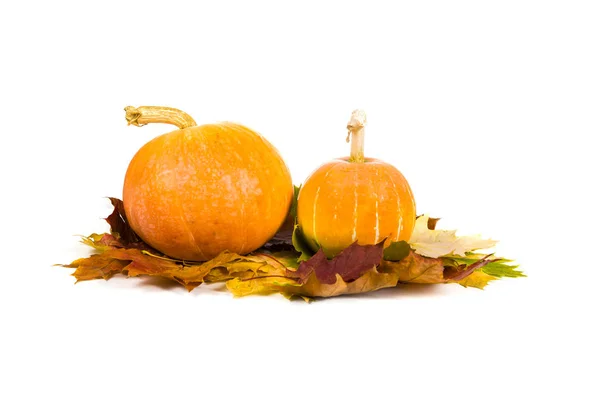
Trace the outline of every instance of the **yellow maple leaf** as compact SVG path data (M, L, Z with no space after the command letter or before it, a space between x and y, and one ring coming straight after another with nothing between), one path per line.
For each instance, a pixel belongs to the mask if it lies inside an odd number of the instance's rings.
M483 289L490 281L498 279L498 278L491 276L480 270L474 270L470 275L463 279L457 282L464 287L472 287L480 289Z

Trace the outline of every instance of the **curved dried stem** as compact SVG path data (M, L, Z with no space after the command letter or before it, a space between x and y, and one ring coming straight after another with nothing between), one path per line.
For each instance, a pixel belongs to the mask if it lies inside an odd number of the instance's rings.
M174 125L181 129L192 127L197 125L193 118L186 113L180 110L174 108L158 106L139 106L141 107L125 106L126 116L125 115L128 125L142 126L151 123L164 123Z

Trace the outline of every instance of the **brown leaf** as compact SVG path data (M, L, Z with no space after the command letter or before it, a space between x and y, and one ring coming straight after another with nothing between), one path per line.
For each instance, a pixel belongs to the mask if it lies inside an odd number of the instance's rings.
M430 284L456 282L464 279L476 270L493 261L486 256L482 259L470 265L447 265L446 261L442 258L434 258L424 257L412 251L407 257L398 262L392 262L383 260L379 270L397 274L399 282L410 283L423 283Z
M109 234L95 234L82 240L101 252L86 259L77 260L68 266L76 268L74 275L78 281L94 279L107 279L120 272L132 277L142 275L163 277L177 282L191 290L203 283L227 282L227 288L236 296L255 294L281 293L287 296L327 297L372 291L395 286L400 282L415 283L444 283L460 280L466 285L480 287L475 283L464 279L476 269L491 261L487 259L469 265L447 266L442 259L434 259L421 256L411 251L407 257L399 262L383 261L383 244L364 246L354 244L330 261L320 252L294 270L298 253L288 251L276 253L257 253L246 256L225 252L205 263L189 264L136 248L124 248L122 242Z
M128 225L121 199L110 198L114 210L106 219L111 227L111 233L95 234L82 238L82 242L92 247L99 253L86 258L77 260L65 267L77 268L73 274L78 281L94 279L107 279L119 272L132 276L157 276L176 281L191 290L205 281L210 283L240 278L250 278L272 274L284 276L287 267L297 267L297 254L288 252L267 252L244 256L233 253L225 252L206 262L189 264L183 261L170 258L153 249L142 241Z
M383 260L379 270L396 274L400 282L411 283L441 283L445 282L443 277L444 267L444 262L440 259L435 259L421 256L411 251L408 256L398 262L389 261Z
M78 281L94 279L108 279L116 273L123 273L131 277L144 275L161 277L175 281L190 290L203 283L225 282L228 289L235 295L280 293L287 297L299 296L305 299L312 297L326 297L367 292L397 286L399 282L408 283L442 283L457 282L464 286L482 288L491 280L496 279L479 269L489 263L499 261L486 256L470 255L466 258L432 258L421 256L407 246L401 261L388 261L383 259L383 244L360 246L356 242L329 261L321 250L309 259L298 264L299 253L291 245L290 229L284 228L264 247L249 255L224 252L213 259L202 263L188 263L168 257L153 249L143 242L129 226L120 200L111 198L114 210L107 219L111 227L111 233L95 234L82 238L82 242L94 248L98 253L75 261L66 267L76 268L73 274ZM429 229L435 228L435 219L431 219Z
M205 276L215 268L220 267L224 267L228 269L227 265L230 263L235 266L235 261L244 260L244 257L234 253L224 252L211 260L198 265L185 265L164 259L159 258L146 255L135 249L130 249L129 251L133 259L131 263L123 270L130 276L138 276L142 275L153 276L157 276L173 280L183 285L190 291L201 284L204 280ZM252 264L257 270L261 266L258 262ZM242 267L244 271L251 268L246 264Z
M435 230L436 228L437 222L442 218L433 218L429 217L427 223L427 228L430 230ZM423 214L421 214L417 216L416 219L423 216Z
M87 258L77 260L65 267L77 268L73 275L79 281L95 279L107 279L120 271L132 277L144 275L161 277L176 281L191 290L201 284L209 273L215 271L208 283L222 281L240 277L246 278L276 274L283 276L286 268L278 261L271 256L265 255L242 256L234 253L224 252L211 260L200 264L185 265L169 258L154 255L136 248L108 248L99 254L95 254Z
M177 263L164 259L159 258L144 254L141 250L133 248L128 249L117 247L104 249L100 254L95 254L87 258L77 260L65 267L77 268L73 274L78 281L103 278L108 279L116 273L121 272L127 273L130 267L134 272L130 276L136 276L136 268L145 269L159 274L167 270L175 270L179 267Z
M428 225L428 229L433 230L437 229L436 228L437 222L441 219L439 218L431 218L431 216L428 220L427 227Z
M76 282L97 279L103 279L107 280L115 274L123 271L123 269L129 262L112 258L103 254L96 254L88 258L84 258L76 260L69 265L64 266L77 269L75 271L72 275L77 279Z

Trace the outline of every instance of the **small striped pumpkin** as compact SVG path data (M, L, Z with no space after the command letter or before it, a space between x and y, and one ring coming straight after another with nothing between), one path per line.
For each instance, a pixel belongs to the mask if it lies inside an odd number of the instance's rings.
M361 245L376 244L384 240L386 246L393 241L408 240L413 232L416 214L415 202L410 186L400 171L390 164L371 158L364 158L362 146L364 132L362 128L366 120L363 112L362 119L356 120L356 110L348 126L353 136L353 149L350 157L336 159L324 164L311 174L302 187L299 194L297 215L300 228L306 242L316 251L322 247L327 257L332 257L356 241Z

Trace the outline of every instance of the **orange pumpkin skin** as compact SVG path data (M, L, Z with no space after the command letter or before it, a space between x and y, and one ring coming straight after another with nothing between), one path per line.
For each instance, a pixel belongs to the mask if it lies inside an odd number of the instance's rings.
M297 215L300 228L309 245L316 251L322 247L327 257L332 257L356 241L362 245L381 243L385 238L387 246L393 241L408 240L413 232L416 214L414 198L408 183L402 174L393 166L379 160L367 158L364 163L349 162L347 157L326 163L313 172L303 185L299 193Z
M209 260L225 250L242 254L248 253L260 247L274 235L287 217L293 193L293 187L290 172L276 149L264 138L246 127L231 123L219 123L180 129L160 136L150 141L139 150L130 163L125 178L123 193L125 213L132 228L148 244L167 255L175 258L189 260Z

